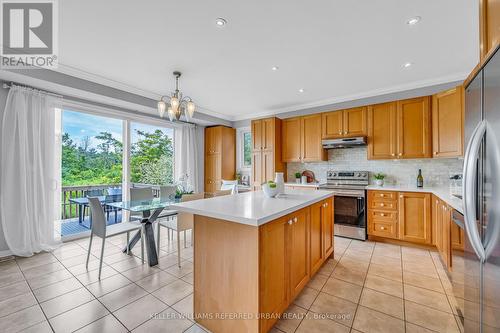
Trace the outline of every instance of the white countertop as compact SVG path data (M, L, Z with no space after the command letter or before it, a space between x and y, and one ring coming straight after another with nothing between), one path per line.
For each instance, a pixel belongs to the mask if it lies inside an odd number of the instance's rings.
M429 187L417 188L416 186L394 185L390 185L384 184L384 186L370 185L365 188L368 190L397 191L408 192L414 192L431 193L435 195L445 202L454 209L458 211L463 214L463 207L462 200L450 194L449 187Z
M324 183L318 183L320 182L314 183L309 183L305 184L292 182L287 182L286 181L285 186L304 187L308 187L317 188L320 186L326 184Z
M323 191L297 190L289 191L285 190L285 194L281 195L276 198L269 198L264 195L263 191L255 191L211 198L175 204L170 206L169 209L235 222L255 226L259 226L276 219L325 199L333 196L332 191Z

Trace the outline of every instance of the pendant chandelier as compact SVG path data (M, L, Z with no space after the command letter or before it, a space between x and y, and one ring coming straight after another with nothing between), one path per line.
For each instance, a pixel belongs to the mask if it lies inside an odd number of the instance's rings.
M157 104L159 115L163 118L166 111L170 121L179 120L183 113L189 122L192 118L195 111L195 105L191 98L187 96L183 97L183 93L179 91L179 79L182 73L174 70L173 74L175 77L176 82L176 86L175 90L170 97L166 96L161 97Z

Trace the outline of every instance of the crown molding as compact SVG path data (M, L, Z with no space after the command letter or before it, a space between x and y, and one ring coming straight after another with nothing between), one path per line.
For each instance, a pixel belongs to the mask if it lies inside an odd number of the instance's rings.
M362 99L403 92L411 90L419 89L431 86L449 83L451 82L462 81L468 76L468 72L465 72L433 79L417 81L405 84L367 91L355 94L341 96L309 103L299 104L291 106L258 113L255 113L250 117L242 115L233 117L233 121L240 121L245 120L280 115L278 114L289 112L300 111L306 109L317 108L339 103L353 101Z

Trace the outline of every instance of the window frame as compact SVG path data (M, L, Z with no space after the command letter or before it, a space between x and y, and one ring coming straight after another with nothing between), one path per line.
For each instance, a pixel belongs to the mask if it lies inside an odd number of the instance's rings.
M244 143L245 145L244 138L245 134L248 133L251 135L251 128L249 127L245 127L241 128L238 128L237 131L237 169L239 170L246 171L250 171L252 166L250 162L250 165L245 165L244 160Z

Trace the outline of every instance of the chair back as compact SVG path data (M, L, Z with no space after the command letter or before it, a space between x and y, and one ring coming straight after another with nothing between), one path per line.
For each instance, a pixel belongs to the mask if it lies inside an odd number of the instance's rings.
M139 201L144 200L142 201L149 200L153 200L153 192L151 187L147 187L143 188L131 188L130 191L130 200L133 201Z
M186 230L193 229L194 223L194 215L190 213L180 212L177 215L177 230L180 231ZM185 202L190 201L199 200L204 198L204 193L195 193L193 194L183 194L181 198L181 202Z
M222 184L220 190L223 191L231 190L231 194L237 194L238 192L238 181L236 180L222 180Z
M190 201L203 199L204 197L204 193L195 193L193 194L183 194L181 198L181 202L185 202Z
M177 186L173 185L166 185L164 186L160 186L160 198L161 200L165 200L169 199L174 196L175 196L177 190Z
M98 236L98 237L105 238L106 234L106 220L103 208L100 203L99 198L95 197L89 197L89 204L91 212L92 223L91 232Z
M214 198L215 197L222 196L233 194L235 194L231 191L233 190L219 190L213 193Z

